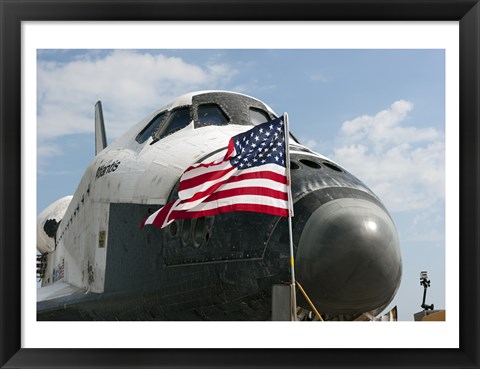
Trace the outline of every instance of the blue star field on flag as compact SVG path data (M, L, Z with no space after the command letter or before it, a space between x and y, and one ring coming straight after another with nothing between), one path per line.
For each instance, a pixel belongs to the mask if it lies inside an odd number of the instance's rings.
M236 154L230 161L231 165L241 169L245 169L255 167L266 164L276 164L285 167L285 148L284 127L283 116L258 125L246 132L237 135L232 138Z

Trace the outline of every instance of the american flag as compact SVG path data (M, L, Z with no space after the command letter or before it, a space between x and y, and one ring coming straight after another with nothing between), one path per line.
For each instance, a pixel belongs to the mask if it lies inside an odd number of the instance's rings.
M195 218L214 215L227 212L238 211L258 212L285 217L289 215L287 180L286 171L285 128L283 116L270 121L260 124L245 132L232 137L229 141L227 151L222 160L206 163L196 164L188 168L183 174L180 181L177 200L169 203L143 221L142 227L151 224L162 228L178 219Z

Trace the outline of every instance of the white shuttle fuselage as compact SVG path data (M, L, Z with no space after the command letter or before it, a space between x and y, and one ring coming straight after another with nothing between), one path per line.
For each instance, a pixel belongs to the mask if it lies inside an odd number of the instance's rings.
M233 239L235 230L228 230L233 222L244 233L255 232L247 219L250 214L241 213L193 222L177 222L168 228L142 231L140 227L142 220L174 197L178 181L185 169L195 163L223 157L229 138L250 128L263 116L267 120L277 116L268 106L248 96L220 91L205 91L185 95L147 117L97 154L86 170L73 197L61 198L38 216L37 248L42 254L43 268L41 274L43 287L65 283L80 292L95 295L86 306L78 296L71 307L82 312L74 319L122 319L113 304L105 303L98 297L113 292L120 300L141 290L144 295L155 294L155 303L176 304L176 311L197 311L199 319L216 319L201 308L216 304L214 296L206 302L198 298L197 308L184 302L195 300L199 290L193 281L190 287L172 279L199 280L226 294L218 302L219 307L241 298L251 286L254 301L268 300L269 282L281 283L288 264L276 271L278 261L269 262L270 256L284 260L288 251L278 251L284 242L277 217L256 215L265 223L265 235L257 235L259 250L251 251L252 245L240 246ZM295 248L300 278L326 316L339 314L355 316L384 307L391 301L400 281L401 260L395 228L386 210L375 195L365 185L336 164L292 139L290 143L296 223ZM57 304L58 294L51 294L39 302L39 319L72 319L62 316L62 308L54 308L69 301L67 295ZM342 270L332 273L337 280L337 293L327 287L317 289L317 278L324 278L311 268L325 268L332 272L336 266L317 261L318 255L334 260ZM381 275L389 274L384 286L369 286L361 299L353 291L356 286L370 282L369 270ZM170 319L166 308L158 312L146 308L150 315L139 312L139 319ZM340 233L353 227L356 233L345 239L338 235L330 235L331 229L321 229L326 224L335 225ZM358 225L354 217L377 223L378 235ZM265 319L267 313L238 315L239 319ZM249 274L255 275L255 283L245 282ZM179 285L177 292L170 289L172 285ZM231 314L226 319L236 319L237 315ZM357 261L348 259L348 252ZM360 273L358 283L354 273ZM245 243L257 242L246 238ZM359 246L350 248L353 241ZM188 122L181 115L189 115ZM349 261L339 266L346 257ZM241 287L230 287L237 282ZM245 265L232 267L232 263ZM178 320L182 315L172 315Z

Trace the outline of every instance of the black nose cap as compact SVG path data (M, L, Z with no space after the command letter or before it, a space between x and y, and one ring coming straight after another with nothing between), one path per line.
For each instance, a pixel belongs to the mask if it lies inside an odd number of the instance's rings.
M399 286L402 268L398 237L395 226L387 212L373 202L361 199L343 198L325 203L312 213L305 226L300 237L296 259L296 273L298 279L317 308L321 313L338 314L354 314L363 313L386 305L391 301Z

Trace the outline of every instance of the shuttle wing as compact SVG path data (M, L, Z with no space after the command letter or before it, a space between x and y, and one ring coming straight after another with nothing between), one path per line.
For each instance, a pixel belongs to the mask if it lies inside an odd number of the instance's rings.
M39 302L56 299L57 298L64 297L76 294L82 294L86 291L82 288L76 287L70 284L61 282L57 283L43 287L37 288L37 303Z

